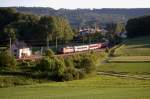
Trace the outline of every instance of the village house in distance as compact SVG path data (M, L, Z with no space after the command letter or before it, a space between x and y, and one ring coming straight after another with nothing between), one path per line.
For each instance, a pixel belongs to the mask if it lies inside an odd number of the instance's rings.
M29 48L25 42L16 40L12 45L11 48L11 53L17 58L21 58L30 57L32 53L31 49Z

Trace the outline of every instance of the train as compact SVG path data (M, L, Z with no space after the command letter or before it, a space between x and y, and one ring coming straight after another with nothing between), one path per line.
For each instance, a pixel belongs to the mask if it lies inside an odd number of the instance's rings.
M70 53L81 52L91 50L99 49L106 48L108 44L106 43L108 42L104 42L102 43L97 43L84 45L74 46L70 46L62 47L59 51L60 54L65 54Z

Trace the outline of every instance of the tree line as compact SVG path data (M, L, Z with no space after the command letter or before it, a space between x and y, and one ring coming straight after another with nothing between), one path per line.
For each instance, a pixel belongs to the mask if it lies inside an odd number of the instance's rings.
M98 25L103 24L105 25L106 23L115 22L121 22L119 21L125 22L129 19L134 17L138 17L139 16L148 14L150 10L149 8L144 8L126 9L121 8L119 9L108 8L102 9L72 9L74 10L66 9L60 9L56 10L52 8L40 7L14 7L18 10L16 11L23 12L32 13L38 15L58 16L63 16L67 17L70 22L71 25L75 27L81 26L83 25L87 26L88 25L90 26L95 23Z
M148 16L144 16L136 18L135 18L128 20L126 27L127 32L127 36L131 38L135 37L142 36L150 35L150 26L149 28L150 24L150 15Z
M5 45L8 44L10 37L14 42L16 39L25 41L27 43L32 45L45 44L49 44L49 42L56 42L54 43L61 42L65 42L65 43L72 39L74 34L72 31L71 27L67 19L63 17L49 16L41 16L30 14L20 13L15 10L16 9L10 8L1 8L0 11L0 41L1 45Z

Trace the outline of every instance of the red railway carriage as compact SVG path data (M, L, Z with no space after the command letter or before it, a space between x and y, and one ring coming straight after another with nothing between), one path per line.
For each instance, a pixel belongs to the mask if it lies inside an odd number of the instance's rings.
M96 43L98 44L90 44L89 46L89 50L92 50L101 48L101 43Z

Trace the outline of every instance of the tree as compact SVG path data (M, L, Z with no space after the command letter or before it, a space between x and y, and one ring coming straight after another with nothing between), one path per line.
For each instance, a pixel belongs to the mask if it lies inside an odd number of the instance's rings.
M56 49L57 47L57 43L58 39L61 40L62 40L66 43L68 40L72 39L74 35L71 28L67 19L60 17L54 17L53 20L53 29L54 27L53 32L53 36L55 39Z
M17 39L16 38L16 35L17 29L16 29L12 27L7 27L4 29L4 33L8 36L7 37L12 39L13 40Z
M5 68L14 68L16 65L16 61L14 57L13 56L9 56L11 55L7 52L1 52L0 55L0 67Z
M44 34L46 37L47 48L49 48L49 41L52 40L52 36L54 28L53 27L53 23L54 25L53 21L53 17L49 17L43 16L45 17L41 17L41 20L40 18L39 24L41 24Z
M115 33L118 33L125 32L125 24L123 23L118 23L116 24Z
M144 16L136 18L135 18L128 20L126 27L127 32L127 36L130 38L141 36L143 36L150 35L150 27L149 29L150 23L150 16Z

